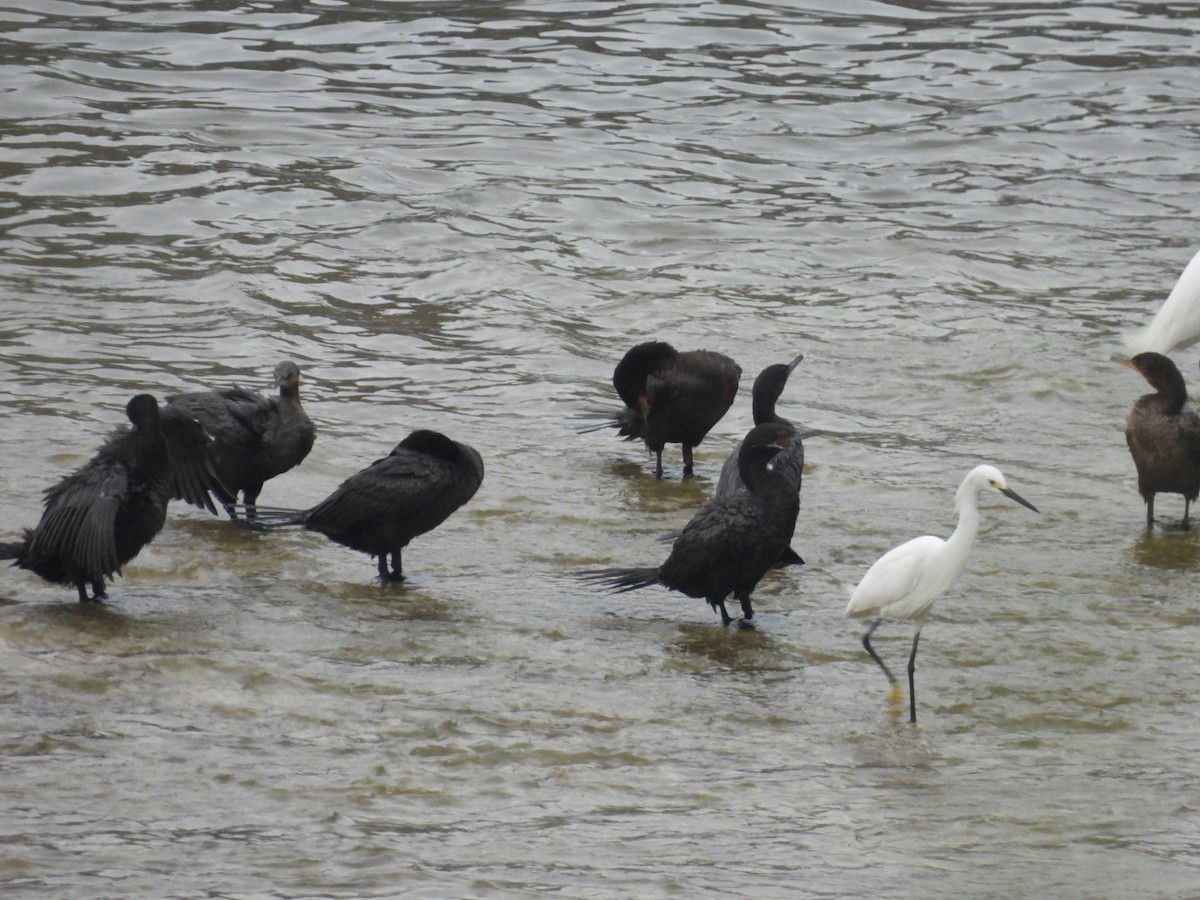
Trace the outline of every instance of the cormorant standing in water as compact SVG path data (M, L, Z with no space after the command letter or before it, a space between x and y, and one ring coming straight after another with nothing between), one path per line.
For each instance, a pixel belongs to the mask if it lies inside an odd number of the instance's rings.
M1138 489L1147 505L1147 529L1153 529L1154 503L1156 493L1178 493L1184 495L1185 505L1182 527L1188 530L1190 505L1200 493L1200 419L1187 403L1187 389L1183 378L1175 364L1164 355L1154 352L1142 352L1127 360L1114 355L1113 360L1140 373L1156 392L1144 395L1134 403L1127 420L1126 433L1127 443L1138 472Z
M786 385L790 375L803 359L803 354L798 354L789 364L773 364L763 369L755 380L752 390L752 412L754 426L774 422L793 424L777 414L776 404ZM794 477L797 493L801 485L804 461L802 438L818 435L816 430L798 430L796 438L787 451L776 460L775 471L786 471ZM741 445L738 449L729 454L723 465L716 490L717 494L746 489L740 477L738 459Z
M482 482L485 467L479 454L471 447L430 430L416 430L399 443L388 456L380 459L343 482L327 499L306 511L262 510L266 519L259 527L298 525L323 534L340 544L378 558L379 577L385 582L403 580L401 553L412 539L433 529L474 496Z
M724 604L731 593L740 602L746 624L754 617L750 594L763 575L781 559L793 534L800 500L787 475L776 470L774 463L794 439L794 428L783 422L757 425L746 435L739 453L739 469L748 490L716 495L706 502L679 534L666 561L659 568L603 569L581 573L586 580L623 592L660 584L691 597L702 598L719 611L726 626L733 621Z
M793 425L776 412L776 404L784 389L790 375L803 358L801 353L788 364L774 364L764 368L755 381L752 391L752 412L755 426L774 422ZM774 471L787 476L798 496L801 489L805 456L803 439L821 434L815 429L798 429L789 447L779 453L773 462ZM737 449L730 453L723 465L715 494L743 492L747 489L739 471L739 458L741 443ZM781 568L790 565L803 565L804 561L791 547L789 542L776 566Z
M316 430L302 406L299 393L300 369L293 361L283 361L275 367L273 375L279 396L267 397L238 387L179 395L168 398L168 406L182 409L199 420L213 439L212 453L220 480L226 490L213 491L231 519L236 519L236 494L241 491L247 518L252 519L256 516L256 500L265 482L291 469L304 460L313 446Z
M733 404L742 369L728 356L709 350L678 352L667 342L653 341L639 344L627 352L614 370L613 385L626 406L607 422L628 440L641 439L656 456L656 477L662 478L662 453L666 443L681 443L685 476L693 473L692 448L698 445Z
M0 559L12 559L15 566L31 571L53 583L76 587L80 602L106 598L105 579L114 575L159 533L165 521L167 503L174 495L217 514L208 492L216 487L207 448L209 440L199 423L181 411L160 407L153 395L139 394L130 400L125 408L132 427L123 426L115 430L90 461L45 491L43 515L35 529L26 529L22 540L0 544Z

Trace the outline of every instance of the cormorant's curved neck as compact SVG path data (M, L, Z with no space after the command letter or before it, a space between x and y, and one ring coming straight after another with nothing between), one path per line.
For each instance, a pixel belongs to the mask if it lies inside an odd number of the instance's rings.
M1160 379L1152 385L1156 388L1156 397L1160 399L1166 411L1170 414L1177 414L1182 410L1188 399L1188 395L1186 385L1181 374L1176 369L1175 371L1161 373Z

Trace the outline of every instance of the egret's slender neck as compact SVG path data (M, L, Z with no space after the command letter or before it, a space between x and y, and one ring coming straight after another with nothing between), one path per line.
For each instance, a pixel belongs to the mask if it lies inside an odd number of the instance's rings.
M977 502L978 498L978 488L974 485L963 484L957 493L955 504L959 514L958 522L954 531L947 540L947 545L955 547L964 560L972 547L977 534L980 518Z

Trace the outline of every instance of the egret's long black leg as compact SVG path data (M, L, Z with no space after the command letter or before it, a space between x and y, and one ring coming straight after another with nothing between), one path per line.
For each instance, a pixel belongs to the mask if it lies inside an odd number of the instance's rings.
M919 627L914 635L910 656L907 666L910 695L910 722L916 724L915 675L915 659L917 652L920 633Z
M872 647L870 643L870 637L876 629L882 622L882 618L877 618L870 626L864 634L862 638L862 643L864 647L873 660L877 663L884 673L890 684L895 684L896 680L888 668Z

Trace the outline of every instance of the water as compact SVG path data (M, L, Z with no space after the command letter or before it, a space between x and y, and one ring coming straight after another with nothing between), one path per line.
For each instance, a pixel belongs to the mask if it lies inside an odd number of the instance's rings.
M1182 502L1159 500L1166 527L1148 536L1121 427L1143 383L1107 358L1154 313L1197 246L1197 14L1187 3L876 3L169 3L33 2L2 8L4 152L0 165L0 394L6 534L37 521L42 490L91 455L134 391L171 392L238 383L266 390L275 361L296 358L320 437L308 461L264 490L263 504L310 504L417 427L436 428L481 449L489 471L474 501L405 554L410 584L381 587L369 559L310 534L252 535L182 506L96 609L16 569L0 573L4 686L0 693L0 884L11 897L915 896L1192 896L1200 879L1197 638L1200 536L1177 529ZM758 369L804 352L780 410L827 433L812 440L795 545L809 565L770 575L757 589L758 631L723 630L704 604L659 589L608 597L571 578L587 565L651 565L711 488L723 457L749 425L749 386ZM914 534L951 531L953 489L977 461L996 463L1042 516L998 498L986 501L981 539L957 588L938 603L921 643L919 728L887 712L884 682L841 613L849 590L879 553ZM577 412L613 407L611 366L646 336L730 353L746 370L737 404L697 452L698 477L681 483L677 447L659 484L639 447L577 432ZM895 623L877 633L883 657L902 667L911 631Z

